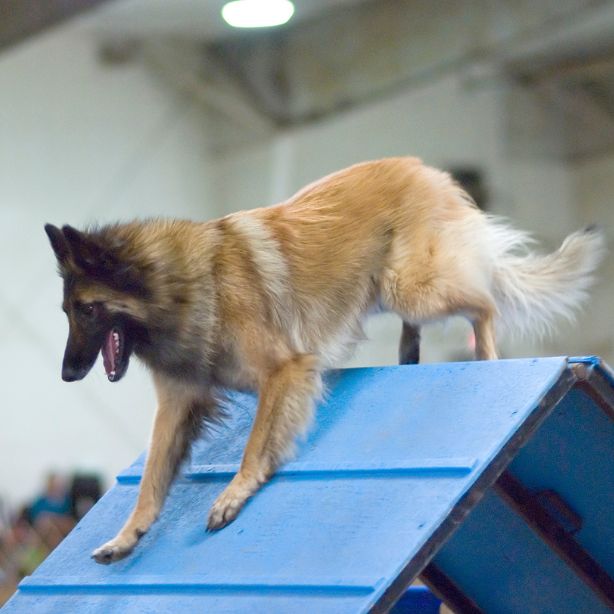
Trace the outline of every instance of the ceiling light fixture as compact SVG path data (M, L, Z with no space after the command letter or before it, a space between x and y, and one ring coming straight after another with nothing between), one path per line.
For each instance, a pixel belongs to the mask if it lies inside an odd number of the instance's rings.
M285 24L291 18L294 13L294 4L289 0L235 0L224 5L222 9L222 15L224 19L229 25L239 28L248 28L271 27Z

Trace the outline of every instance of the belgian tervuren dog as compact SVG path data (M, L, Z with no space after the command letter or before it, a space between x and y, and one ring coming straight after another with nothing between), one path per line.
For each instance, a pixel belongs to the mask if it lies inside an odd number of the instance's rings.
M119 534L92 554L97 561L105 564L127 555L155 520L172 479L203 424L218 417L219 394L226 388L252 388L259 392L259 406L239 471L209 511L208 529L219 529L234 519L248 499L292 453L294 438L308 427L321 389L321 370L338 362L361 336L361 322L370 311L385 310L398 314L404 322L400 362L416 362L420 324L462 313L474 326L477 359L496 359L495 329L503 327L538 334L549 328L556 316L570 317L584 295L604 250L602 233L592 227L570 235L557 252L542 256L528 252L529 236L480 211L448 174L424 165L415 158L393 158L356 165L313 183L280 205L237 213L206 223L171 220L154 220L104 226L83 231L46 225L64 283L64 309L70 322L61 376L68 382L84 378L101 352L108 379L114 383L124 375L133 352L152 370L159 404L137 505Z

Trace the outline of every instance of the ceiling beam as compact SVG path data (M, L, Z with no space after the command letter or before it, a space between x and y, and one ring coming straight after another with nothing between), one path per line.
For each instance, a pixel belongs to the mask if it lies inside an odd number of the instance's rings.
M25 39L63 21L94 7L110 0L47 0L43 1L37 0L0 0L0 51L19 43Z
M252 106L236 83L233 82L225 71L217 65L215 58L208 55L202 46L176 41L170 43L162 40L142 44L142 55L147 64L159 75L178 89L191 95L203 105L229 120L252 136L269 135L275 126L272 120Z

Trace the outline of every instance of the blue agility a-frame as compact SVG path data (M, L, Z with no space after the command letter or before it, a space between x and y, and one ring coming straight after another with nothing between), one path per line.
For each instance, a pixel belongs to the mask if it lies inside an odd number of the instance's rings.
M246 394L232 397L232 417L214 438L196 443L191 461L173 488L158 521L129 558L109 566L99 566L90 559L90 552L117 532L133 506L143 465L142 458L118 477L118 482L32 576L24 580L4 612L45 612L267 612L351 613L388 610L418 575L458 611L590 613L609 612L614 605L614 453L614 386L611 374L594 359L535 359L345 370L329 374L327 399L319 408L316 424L295 461L288 464L248 503L235 522L217 533L205 532L206 511L237 469L256 401Z

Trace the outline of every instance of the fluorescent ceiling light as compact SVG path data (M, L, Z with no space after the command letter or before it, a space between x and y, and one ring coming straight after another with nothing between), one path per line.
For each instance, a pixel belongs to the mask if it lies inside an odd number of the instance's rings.
M235 0L226 4L222 9L222 15L224 19L229 25L239 28L252 28L278 26L284 24L291 18L294 13L294 4L289 0Z

